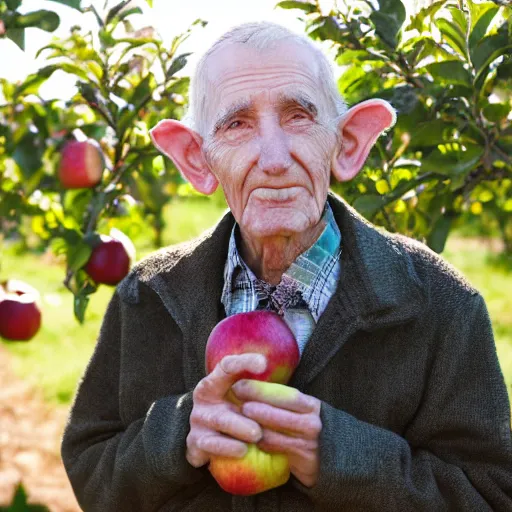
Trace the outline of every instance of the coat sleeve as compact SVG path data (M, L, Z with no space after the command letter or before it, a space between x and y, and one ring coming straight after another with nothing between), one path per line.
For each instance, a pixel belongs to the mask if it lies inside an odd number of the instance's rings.
M321 410L323 428L320 440L320 475L316 486L308 489L295 480L293 484L309 496L320 510L334 510L453 511L512 511L512 450L509 401L496 353L491 324L484 301L480 295L472 295L441 340L421 407L403 437L393 432L362 421L323 402Z
M191 391L180 395L170 395L154 401L143 416L127 425L122 421L119 409L119 383L121 359L121 339L125 325L120 319L123 303L116 292L113 297L105 315L96 348L80 383L62 439L61 452L64 465L78 501L83 510L87 512L134 511L141 512L157 510L186 487L193 493L193 486L202 487L203 471L192 467L185 459L185 442L189 427L189 418L192 407Z

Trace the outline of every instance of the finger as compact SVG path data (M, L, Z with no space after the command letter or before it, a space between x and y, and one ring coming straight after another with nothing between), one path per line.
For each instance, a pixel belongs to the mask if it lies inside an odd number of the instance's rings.
M215 404L210 406L206 405L202 406L194 407L190 417L191 424L204 426L214 431L223 433L240 440L254 443L260 440L262 436L262 431L260 425L256 422L242 415Z
M247 379L243 379L233 384L232 388L237 398L243 401L249 401L262 402L280 408L301 413L319 412L320 408L320 401L314 397L302 393L297 389L284 385Z
M291 470L291 472L304 486L308 487L312 487L317 483L318 477L318 470L313 471L310 475L306 474L302 471L295 469L296 470Z
M270 452L286 453L300 456L302 461L307 461L313 463L315 459L315 455L318 448L318 443L314 440L291 436L286 435L269 429L263 429L263 437L261 441L257 443L258 447L265 451Z
M209 401L223 398L236 380L238 375L245 371L258 374L264 372L267 364L266 358L261 354L248 353L242 354L226 356L219 362L211 373L199 382L194 391L194 398L198 398Z
M242 405L242 414L255 421L264 427L277 431L284 431L297 434L309 439L317 439L322 427L321 421L319 416L315 414L302 414L275 407L267 404L255 402L248 402Z
M245 443L239 441L220 434L211 434L200 437L197 441L197 447L201 450L211 455L229 457L242 458L247 452L247 447Z
M192 466L197 468L202 466L206 464L209 460L209 455L198 448L196 443L197 437L192 430L188 435L186 441L186 459Z
M186 453L186 458L189 463L194 467L198 468L206 464L209 460L209 455L201 450L194 446L194 447L187 448Z

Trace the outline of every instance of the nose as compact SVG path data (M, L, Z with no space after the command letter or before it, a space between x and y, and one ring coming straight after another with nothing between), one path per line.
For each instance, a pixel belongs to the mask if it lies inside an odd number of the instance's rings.
M260 155L258 163L259 168L268 175L280 175L286 172L290 167L292 163L287 136L279 124L278 120L266 120L260 124Z

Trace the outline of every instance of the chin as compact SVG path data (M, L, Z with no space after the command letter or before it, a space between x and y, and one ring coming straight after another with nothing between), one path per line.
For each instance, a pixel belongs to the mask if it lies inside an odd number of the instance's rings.
M312 226L311 221L301 212L288 208L272 208L253 222L246 226L248 232L253 236L260 238L272 236L291 236L305 231Z
M292 236L298 233L302 233L311 227L311 223L306 221L302 215L297 215L294 211L289 218L275 214L262 217L262 218L248 226L248 231L254 236L260 238L272 236Z

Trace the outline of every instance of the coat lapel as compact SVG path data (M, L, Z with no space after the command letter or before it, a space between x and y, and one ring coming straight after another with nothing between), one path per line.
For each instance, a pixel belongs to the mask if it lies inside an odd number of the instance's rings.
M303 390L325 367L351 336L360 330L371 331L408 322L419 315L425 302L425 292L409 258L392 235L381 232L368 222L340 198L333 193L329 193L329 201L342 235L341 273L337 288L306 345L299 365L290 384Z

